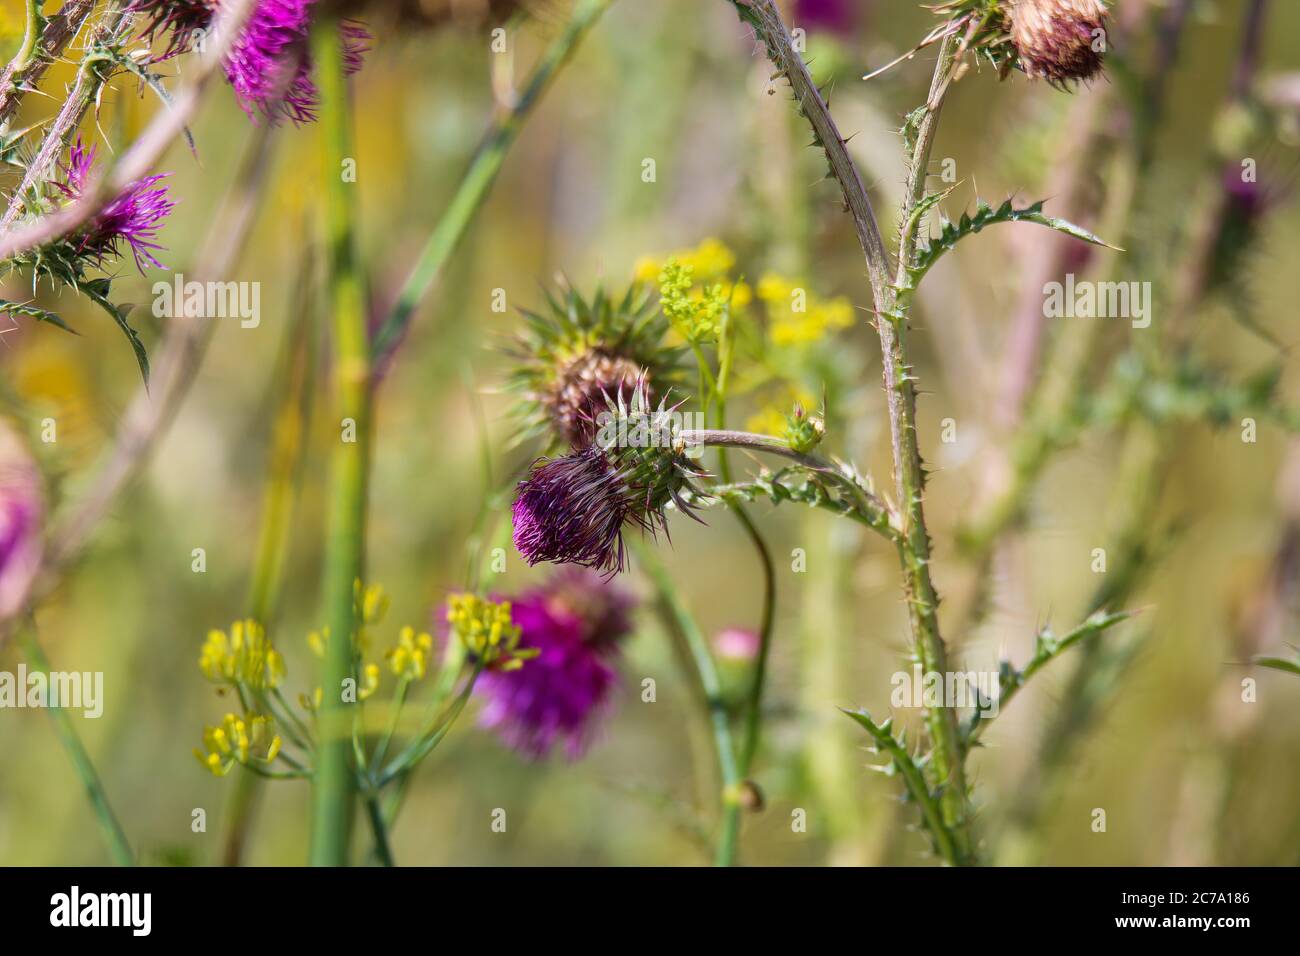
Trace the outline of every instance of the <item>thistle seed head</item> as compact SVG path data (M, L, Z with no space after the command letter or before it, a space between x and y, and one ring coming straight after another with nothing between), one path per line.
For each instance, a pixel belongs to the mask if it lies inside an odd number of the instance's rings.
M1085 80L1094 76L1102 69L1106 40L1105 23L1108 13L1104 0L1018 0L1010 10L1010 35L1019 61L1028 76L1043 78L1054 84Z
M572 447L581 447L591 441L595 434L597 417L606 407L606 396L634 386L646 376L646 370L632 359L593 350L576 355L559 369L549 394L543 396L542 401L549 412L559 435Z

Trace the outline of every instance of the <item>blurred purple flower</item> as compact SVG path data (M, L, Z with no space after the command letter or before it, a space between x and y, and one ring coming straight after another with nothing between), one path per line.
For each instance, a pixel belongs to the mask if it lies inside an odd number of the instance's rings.
M797 0L795 5L794 22L796 26L819 28L838 33L851 33L855 25L857 12L855 8L866 0Z
M260 0L224 62L226 74L245 112L252 116L258 111L272 121L284 115L298 124L315 120L318 97L306 48L310 32L311 10L316 0Z
M0 422L0 620L6 619L19 611L39 567L42 552L41 529L43 518L43 505L38 472L23 444L10 427Z
M78 255L86 256L102 267L106 260L120 257L122 242L129 247L139 270L143 273L147 264L154 267L165 268L152 253L164 247L153 241L158 227L174 208L175 203L168 199L166 187L153 188L169 174L160 174L142 178L131 183L114 198L71 239ZM86 151L79 137L70 149L68 165L63 168L64 180L53 184L68 198L75 201L83 195L92 170L96 151L94 147Z
M547 756L556 744L562 744L569 760L583 756L611 705L611 695L619 680L616 666L619 642L630 632L632 599L627 593L591 571L567 569L554 575L544 587L525 593L512 602L512 619L522 630L520 648L536 648L540 653L515 671L484 671L474 689L487 703L480 719L483 726L496 730L507 745L536 760Z
M316 0L259 0L222 65L243 109L251 117L260 114L273 123L286 117L299 124L315 120L319 94L311 76L312 68L307 47L310 33L311 17ZM210 27L222 0L133 0L126 10L142 14L148 19L144 36L152 41L163 34L168 36L164 59L189 50ZM350 76L361 70L372 37L360 22L345 19L340 26L345 74Z

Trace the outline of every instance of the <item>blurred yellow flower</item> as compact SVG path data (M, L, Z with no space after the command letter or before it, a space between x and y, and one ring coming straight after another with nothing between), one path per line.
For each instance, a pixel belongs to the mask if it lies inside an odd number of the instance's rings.
M757 295L766 304L769 318L769 336L773 344L779 347L804 345L820 341L829 333L852 326L854 322L854 310L848 299L842 296L827 300L819 298L808 292L805 286L789 278L774 274L765 274L757 285Z
M419 680L425 676L429 659L432 653L433 645L431 636L426 633L416 634L414 628L408 626L401 629L397 645L386 652L392 672L399 677L409 680Z
M473 594L455 594L448 597L446 619L466 648L486 666L502 670L515 670L522 666L524 661L537 656L540 649L517 647L522 635L521 628L512 622L510 602L498 602L486 601Z
M235 764L247 765L252 761L268 764L274 761L281 748L281 739L276 733L269 717L253 714L238 717L234 714L227 714L220 725L204 727L203 735L204 749L195 748L193 753L202 765L217 777L225 776Z
M242 684L256 691L270 690L279 686L286 674L284 659L268 640L259 622L249 619L235 622L231 627L229 635L219 630L210 631L202 648L199 663L200 669L208 680L221 684Z
M726 245L716 238L706 238L697 247L677 250L661 258L642 257L634 264L634 278L643 282L655 282L667 261L674 260L691 271L697 283L715 282L727 278L736 265L735 255Z

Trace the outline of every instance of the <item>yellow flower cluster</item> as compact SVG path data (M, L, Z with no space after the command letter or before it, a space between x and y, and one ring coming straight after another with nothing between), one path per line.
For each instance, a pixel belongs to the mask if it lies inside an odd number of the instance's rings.
M284 659L266 637L263 627L256 621L250 619L235 622L228 633L217 630L210 631L202 648L199 663L202 673L212 682L222 684L242 684L258 692L277 688L286 674Z
M676 332L688 342L701 343L716 339L723 314L728 310L735 316L753 301L753 290L744 281L733 281L731 274L736 264L736 256L726 245L714 238L707 238L696 248L679 250L663 259L643 256L634 266L634 277L639 281L658 284L663 310Z
M521 628L512 622L510 602L498 602L486 601L473 594L453 594L448 599L447 621L468 651L481 661L484 666L502 670L515 670L522 667L524 661L537 656L540 651L535 648L518 648L522 634Z
M400 678L408 680L420 680L426 675L429 660L432 654L433 644L431 636L426 633L416 633L413 627L407 626L400 631L397 645L385 653L393 673Z
M690 269L696 281L704 283L727 279L737 263L735 256L727 246L715 238L705 238L697 248L679 250L662 259L643 257L636 262L634 269L634 277L641 282L656 282L666 262L670 259L676 260L682 266Z
M766 274L757 285L757 297L766 304L770 320L769 335L775 346L798 346L820 341L830 332L851 327L854 323L854 309L847 298L822 299L810 294L804 286L788 278L773 274Z
M205 768L218 777L225 776L235 764L248 765L252 761L269 765L274 761L281 748L281 739L276 733L269 717L250 713L242 717L228 713L220 725L205 727L203 734L204 750L194 749L194 755Z

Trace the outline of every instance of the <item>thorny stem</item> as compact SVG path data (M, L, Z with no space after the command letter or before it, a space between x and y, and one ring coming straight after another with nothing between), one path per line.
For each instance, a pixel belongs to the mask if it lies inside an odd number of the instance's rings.
M21 61L19 55L13 58L0 76L0 126L8 122L17 111L24 93L35 86L51 63L58 58L71 40L78 34L93 10L96 0L66 0L57 14L43 20L43 28L33 51L36 55Z
M350 712L357 706L343 701L344 681L356 678L352 635L354 631L354 582L362 578L369 460L369 355L363 282L356 245L355 192L338 172L346 158L353 155L350 109L337 25L326 19L313 34L313 50L320 77L322 110L321 123L331 310L333 314L333 398L337 427L355 429L355 434L338 438L331 466L324 578L325 606L332 637L327 646L322 684L324 695L318 718L318 751L312 791L311 860L314 865L346 865L353 807L354 772L350 765L348 732Z
M898 533L891 510L885 503L845 475L830 463L818 457L796 451L782 438L741 431L718 429L698 429L681 431L678 436L687 446L696 445L719 447L734 447L774 454L788 459L807 469L833 479L849 490L857 500L866 524L892 541L897 542Z
M83 552L99 522L109 513L115 501L147 464L150 456L175 417L195 379L216 325L207 319L177 317L168 324L149 386L140 386L124 414L107 457L86 485L87 490L67 509L71 513L50 534L50 543L39 574L18 603L30 609L56 584L61 572ZM229 192L223 201L192 270L199 281L225 277L236 262L256 217L270 151L271 129L265 125L257 130ZM0 623L0 647L7 641L10 631L5 621Z
M24 38L22 44L12 60L10 67L14 72L20 72L26 70L31 64L37 49L41 31L43 0L26 0L26 21Z
M375 367L381 370L406 333L416 309L438 280L447 261L458 245L489 192L509 150L527 118L559 71L567 63L580 41L614 0L581 0L564 32L554 41L534 70L526 86L513 105L486 133L450 205L431 234L411 272L399 291L395 305L374 333L372 349Z
M956 65L961 39L950 33L941 44L924 115L919 123L908 176L907 193L901 217L904 227L899 243L898 277L891 285L889 260L864 185L824 100L795 49L773 0L733 0L745 20L756 27L771 59L791 85L794 95L825 153L833 176L839 182L867 262L876 308L876 326L882 349L883 375L890 421L892 459L902 529L897 544L904 580L912 635L919 661L927 671L947 672L947 654L937 620L938 599L930 574L930 545L923 508L925 478L915 432L915 382L906 345L908 313L898 300L897 287L903 285L915 250L920 224L912 221L912 212L925 193L927 168L941 109ZM935 747L932 762L945 823L954 833L957 863L973 862L974 854L968 830L969 816L966 781L955 709L940 706L927 712L927 725Z
M27 167L21 182L13 192L0 224L0 233L7 233L15 221L24 210L29 196L49 174L86 114L95 103L108 78L108 72L94 54L99 46L111 43L124 34L132 19L131 15L121 11L121 2L114 2L87 42L90 51L80 64L72 88L49 129L36 155Z
M73 232L92 218L127 186L148 173L196 112L205 91L219 72L221 64L254 6L253 0L232 0L222 5L212 29L206 51L198 57L196 66L190 70L187 81L173 96L170 107L157 113L144 131L105 174L93 178L78 200L29 223L13 225L11 220L0 233L0 260L9 259Z

